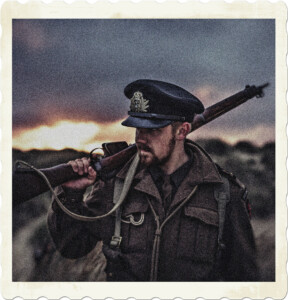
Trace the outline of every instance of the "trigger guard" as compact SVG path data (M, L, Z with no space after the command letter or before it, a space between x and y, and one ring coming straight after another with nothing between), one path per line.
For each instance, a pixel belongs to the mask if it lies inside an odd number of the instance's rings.
M99 147L95 147L97 148L92 149L89 154L89 157L92 161L95 160L95 156L94 158L93 153L95 150L101 149L103 152L103 148ZM103 154L104 155L97 154L95 155L97 160L98 159L99 159L103 157L105 155Z
M94 151L99 149L104 150L100 147L97 147L90 151L89 156L90 160L90 164L95 171L98 172L101 170L101 166L100 162L104 155L97 154L93 154Z

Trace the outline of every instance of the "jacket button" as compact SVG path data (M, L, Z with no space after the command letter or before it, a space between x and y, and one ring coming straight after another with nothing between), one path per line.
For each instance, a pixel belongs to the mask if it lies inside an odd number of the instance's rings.
M108 276L111 277L113 276L113 273L109 272L111 273L108 273Z

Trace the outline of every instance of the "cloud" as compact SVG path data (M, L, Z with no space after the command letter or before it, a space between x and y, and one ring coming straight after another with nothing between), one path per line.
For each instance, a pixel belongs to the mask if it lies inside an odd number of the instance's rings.
M23 20L15 21L14 19L13 26L13 42L17 44L18 43L27 49L28 52L36 52L44 49L44 48L48 46L46 42L47 38L45 36L45 29L40 26L35 26L34 22L32 21Z
M115 122L125 118L130 102L123 96L123 89L130 82L139 78L156 79L175 83L198 95L206 106L243 89L246 84L262 84L267 81L271 83L263 102L252 101L218 121L219 126L240 126L244 123L247 128L265 122L270 125L274 123L274 58L274 20L152 20L122 19L108 20L58 20L13 20L13 128L31 128L42 124L51 124L58 120L87 121L103 123Z

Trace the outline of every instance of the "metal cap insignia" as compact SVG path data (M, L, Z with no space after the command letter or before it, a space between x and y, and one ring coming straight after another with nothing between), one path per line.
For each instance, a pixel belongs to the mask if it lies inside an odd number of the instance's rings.
M144 99L142 93L138 91L136 91L133 96L130 100L131 100L130 111L135 112L147 112L147 110L149 107L148 102L149 104L149 100Z

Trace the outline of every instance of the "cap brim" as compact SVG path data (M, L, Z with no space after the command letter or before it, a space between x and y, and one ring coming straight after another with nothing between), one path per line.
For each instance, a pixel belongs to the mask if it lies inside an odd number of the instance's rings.
M173 122L170 120L151 119L141 118L129 116L126 120L124 120L121 124L128 127L143 128L161 128L169 125Z

